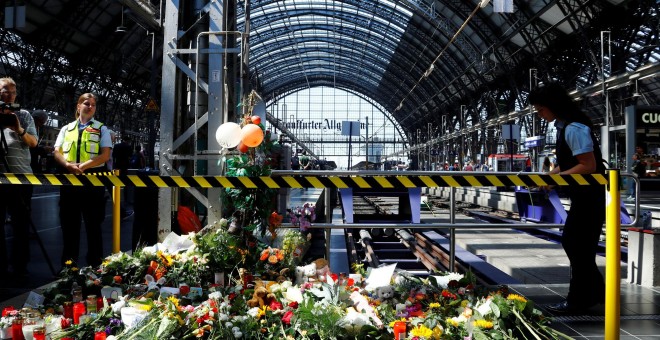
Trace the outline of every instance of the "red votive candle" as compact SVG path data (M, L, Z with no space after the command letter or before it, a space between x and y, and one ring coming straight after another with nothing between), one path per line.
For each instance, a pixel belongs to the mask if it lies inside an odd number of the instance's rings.
M64 317L69 319L73 319L73 302L69 301L67 301L63 303L63 313Z
M393 331L395 340L401 340L406 338L407 323L402 321L398 321L394 323Z
M86 308L85 303L81 302L78 302L74 304L73 309L73 320L74 324L79 324L80 320L80 316L86 314Z
M15 340L24 340L24 337L22 329L22 325L23 321L21 318L17 318L13 320L12 327L12 339Z
M106 339L106 335L105 331L98 331L96 332L95 333L94 340L104 340Z
M33 339L36 340L45 340L45 338L46 332L44 327L35 327L33 331Z

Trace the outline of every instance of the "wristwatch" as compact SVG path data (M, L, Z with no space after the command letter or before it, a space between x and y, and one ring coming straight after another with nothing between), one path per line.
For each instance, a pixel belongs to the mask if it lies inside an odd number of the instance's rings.
M24 130L22 133L18 134L17 133L18 137L23 137L27 132L28 131L24 128L23 130Z

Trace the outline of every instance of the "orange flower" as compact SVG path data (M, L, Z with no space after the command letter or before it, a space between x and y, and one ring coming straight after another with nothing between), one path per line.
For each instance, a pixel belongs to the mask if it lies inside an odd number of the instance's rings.
M269 257L270 253L270 248L268 248L263 250L260 256L260 260L263 261L267 259Z
M272 212L268 219L269 221L269 225L277 227L281 225L282 224L283 216L278 214L277 212Z
M268 258L268 262L272 264L276 264L278 261L278 257L275 255L270 255Z
M280 261L284 259L284 255L282 251L278 249L276 251L276 257L278 261Z

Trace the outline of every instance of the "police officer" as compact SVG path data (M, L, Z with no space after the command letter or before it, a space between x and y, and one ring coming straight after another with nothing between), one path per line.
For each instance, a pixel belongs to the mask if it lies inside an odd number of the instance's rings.
M112 143L109 129L102 123L93 118L96 110L97 97L90 93L83 93L77 101L76 120L68 124L61 129L55 144L54 156L56 161L63 169L65 173L79 175L85 173L95 173L107 171L106 164L111 155ZM101 227L105 214L105 187L84 187L62 186L60 190L60 219L63 236L63 243L62 264L69 260L78 261L80 238L81 221L84 220L87 234L87 265L96 266L100 265L103 257Z

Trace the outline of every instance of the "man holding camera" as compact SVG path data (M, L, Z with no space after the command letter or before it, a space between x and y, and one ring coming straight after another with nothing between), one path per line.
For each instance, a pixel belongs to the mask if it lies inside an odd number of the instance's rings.
M0 148L0 173L33 173L30 165L31 159L29 148L37 146L36 130L33 118L28 111L21 110L19 105L14 103L17 95L16 84L11 77L0 78L0 130L2 130ZM4 225L7 212L10 214L13 233L13 240L11 262L15 278L27 278L27 265L29 257L29 235L32 189L31 185L22 185L0 184L0 275L7 273L8 269L7 249L5 239Z

